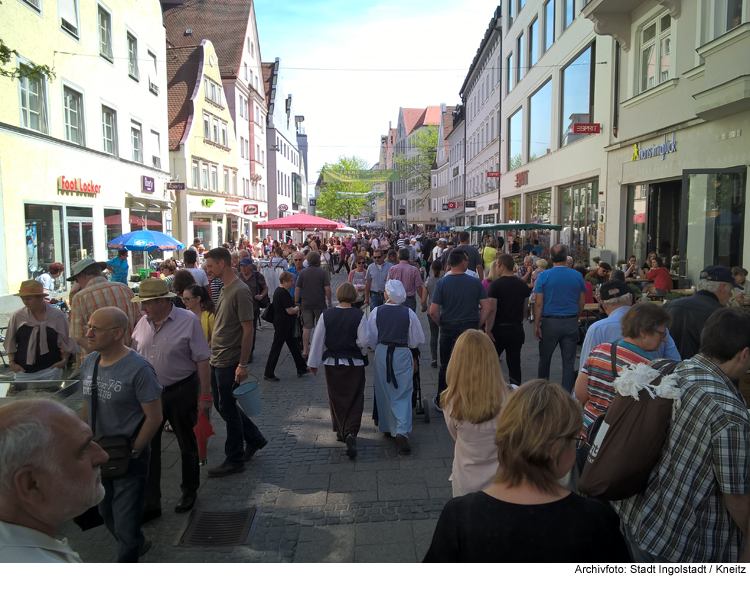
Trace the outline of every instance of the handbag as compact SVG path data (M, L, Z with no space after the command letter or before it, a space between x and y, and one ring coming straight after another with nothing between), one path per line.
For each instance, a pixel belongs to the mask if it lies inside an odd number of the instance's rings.
M593 441L583 469L579 486L579 492L608 501L625 499L640 493L646 489L651 474L658 461L668 434L675 397L666 397L655 391L674 371L679 362L661 359L653 362L647 367L658 372L657 376L638 390L637 396L623 395L618 391L606 412L599 417L598 433L591 431ZM675 380L670 380L668 387L673 388ZM616 348L613 343L613 365ZM630 367L628 371L638 371Z
M271 302L269 297L267 293L259 300L259 307L262 308L267 308L270 306Z
M296 339L301 339L302 335L302 326L301 322L299 318L295 318L295 322L294 323L292 336Z
M269 323L273 323L275 315L274 306L269 304L264 310L261 316L261 319Z

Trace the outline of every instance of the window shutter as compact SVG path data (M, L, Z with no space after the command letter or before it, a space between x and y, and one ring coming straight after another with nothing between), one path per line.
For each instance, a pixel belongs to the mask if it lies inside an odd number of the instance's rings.
M62 27L71 33L77 36L78 34L78 22L76 0L59 0L59 8Z

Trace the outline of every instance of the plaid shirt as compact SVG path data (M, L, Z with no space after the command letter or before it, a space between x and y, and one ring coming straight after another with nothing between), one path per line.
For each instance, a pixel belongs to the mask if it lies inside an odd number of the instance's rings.
M723 494L738 495L750 493L750 457L747 452L750 441L750 417L740 392L724 372L701 354L680 363L676 370L682 395L682 404L670 426L668 437L658 462L651 474L645 492L625 500L611 503L643 551L671 562L737 562L743 543L741 531L730 515L723 498Z
M419 270L408 262L400 261L398 265L393 265L388 271L387 280L395 279L399 281L403 284L407 297L414 296L417 288L423 286L424 284Z
M131 301L135 294L126 286L117 282L109 281L103 277L97 277L90 280L86 288L77 293L73 299L70 317L71 336L75 339L85 337L85 327L94 311L104 307L117 307L128 315L128 329L124 337L124 345L131 347L132 334L135 327L142 315L139 304Z

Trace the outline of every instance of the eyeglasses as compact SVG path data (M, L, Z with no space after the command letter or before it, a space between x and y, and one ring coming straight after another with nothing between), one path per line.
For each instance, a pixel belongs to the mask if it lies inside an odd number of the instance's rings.
M666 329L663 331L656 330L654 331L657 335L658 333L663 340L665 338L667 334L667 330Z
M364 265L364 263L360 261L355 264L359 265Z
M183 297L182 299L183 303L187 303L193 299L197 299L194 297L189 297L187 298Z
M586 438L582 436L578 436L580 437L575 437L571 439L575 442L575 446L577 450L582 448L586 443Z
M305 260L302 258L297 258L293 259L293 262L302 262Z
M372 257L376 260L383 258L382 257L382 256L381 256L376 255Z
M115 330L121 327L101 328L100 328L88 325L84 325L86 326L84 327L86 332L90 331L94 331L96 333L101 333L110 330Z

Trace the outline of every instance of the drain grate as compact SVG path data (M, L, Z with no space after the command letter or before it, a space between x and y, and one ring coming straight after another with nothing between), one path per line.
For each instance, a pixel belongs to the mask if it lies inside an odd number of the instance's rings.
M249 544L255 529L256 517L261 512L256 508L251 508L246 510L230 512L193 511L184 532L179 541L179 546L232 546Z

